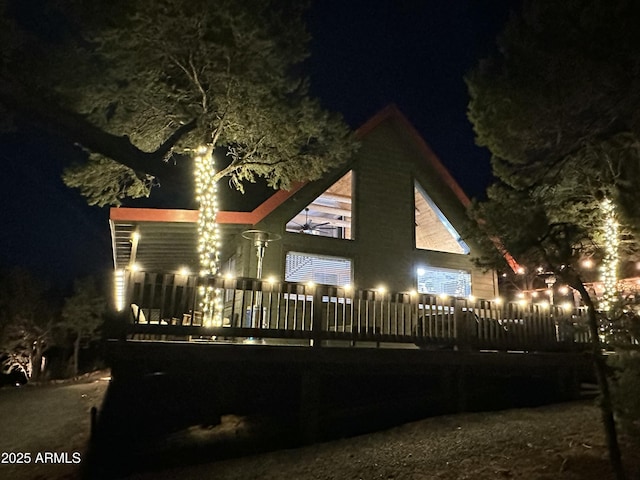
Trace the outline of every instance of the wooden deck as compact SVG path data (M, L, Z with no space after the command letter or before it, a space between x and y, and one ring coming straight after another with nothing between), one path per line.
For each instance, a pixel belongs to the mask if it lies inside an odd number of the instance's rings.
M128 280L124 311L111 327L108 355L114 381L112 390L120 405L103 416L110 425L135 425L142 417L140 412L156 416L155 424L195 411L208 418L228 413L241 414L275 410L296 416L304 438L311 441L325 436L329 424L345 426L364 416L366 426L387 415L399 421L437 412L471 410L576 398L580 382L590 375L587 336L580 311L568 311L558 307L509 304L432 295L355 290L321 285L215 278L201 284L192 276L134 273ZM209 318L202 314L197 300L202 289L208 289L220 298L217 309ZM159 384L146 391L139 386L155 382Z
M144 273L137 272L129 278L124 310L116 337L127 340L256 343L278 346L403 348L520 351L572 351L583 349L588 341L588 332L579 310L568 311L556 306L508 304L503 305L494 301L466 299L414 293L394 293L285 282L270 282L246 278L234 279L212 278L202 285L196 276ZM206 289L216 294L220 300L217 307L209 316L203 315L198 302L199 293Z

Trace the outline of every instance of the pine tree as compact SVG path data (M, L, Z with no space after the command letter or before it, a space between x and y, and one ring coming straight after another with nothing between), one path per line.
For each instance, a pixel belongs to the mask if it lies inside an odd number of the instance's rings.
M585 289L585 272L581 265L583 258L604 259L609 238L604 221L604 205L614 205L621 232L615 240L622 239L621 251L630 261L637 256L637 243L632 233L640 231L640 217L634 207L640 187L640 88L640 35L635 25L640 19L640 6L637 2L596 0L559 2L551 0L525 1L521 13L512 16L499 40L500 54L482 61L467 79L470 96L469 113L478 143L491 151L493 170L500 182L489 189L487 202L475 203L472 214L490 236L499 239L504 248L529 270L540 268L555 275L578 292L587 308L594 366L601 392L602 413L613 469L620 480L624 475L610 393L610 380L600 341L600 321L611 321ZM490 252L480 263L497 267L504 260Z

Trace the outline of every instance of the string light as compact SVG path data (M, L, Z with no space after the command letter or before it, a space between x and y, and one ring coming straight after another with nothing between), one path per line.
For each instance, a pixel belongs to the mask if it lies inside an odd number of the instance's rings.
M219 252L221 245L221 240L217 220L218 208L217 183L215 179L216 171L212 148L208 146L200 146L197 150L197 154L195 158L195 177L196 199L199 204L198 239L198 249L200 264L200 276L205 277L216 275L219 270ZM203 313L203 321L205 326L222 326L222 290L209 287L201 287L199 291L200 295L200 307Z
M604 256L601 269L601 279L603 283L604 289L601 305L601 309L606 312L610 310L617 294L617 272L619 257L619 240L618 225L615 214L615 205L608 199L604 199L601 204L604 220L603 232L604 236Z
M122 269L117 269L114 273L114 282L115 304L116 309L119 313L124 310L125 302L125 289L126 285L125 276L125 271Z

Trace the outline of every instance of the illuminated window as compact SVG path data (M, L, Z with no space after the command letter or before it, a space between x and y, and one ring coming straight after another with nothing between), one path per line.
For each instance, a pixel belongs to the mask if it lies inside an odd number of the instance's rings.
M308 205L286 224L286 230L290 232L344 239L352 239L352 172L350 171Z
M285 275L285 280L293 282L312 282L320 284L337 285L342 286L351 284L352 280L352 264L350 259L344 258L309 254L297 252L288 252L286 256Z
M471 274L463 270L424 266L417 269L417 290L419 293L440 294L445 294L458 297L468 297L471 293Z
M416 181L414 189L415 207L415 234L416 248L421 249L461 254L469 254L469 248L448 220Z

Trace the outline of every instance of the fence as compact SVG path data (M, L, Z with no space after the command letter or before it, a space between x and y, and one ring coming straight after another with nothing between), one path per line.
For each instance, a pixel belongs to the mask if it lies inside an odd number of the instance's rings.
M344 287L285 282L271 282L248 278L229 279L218 277L202 280L195 276L132 272L127 279L126 302L131 312L127 333L130 339L177 341L260 341L269 344L321 346L356 346L479 349L549 351L572 348L589 340L580 311L564 311L561 307L530 304L524 305L484 300L473 300L426 294L392 293L370 290L354 290ZM204 314L198 298L207 290L217 300L210 314Z

